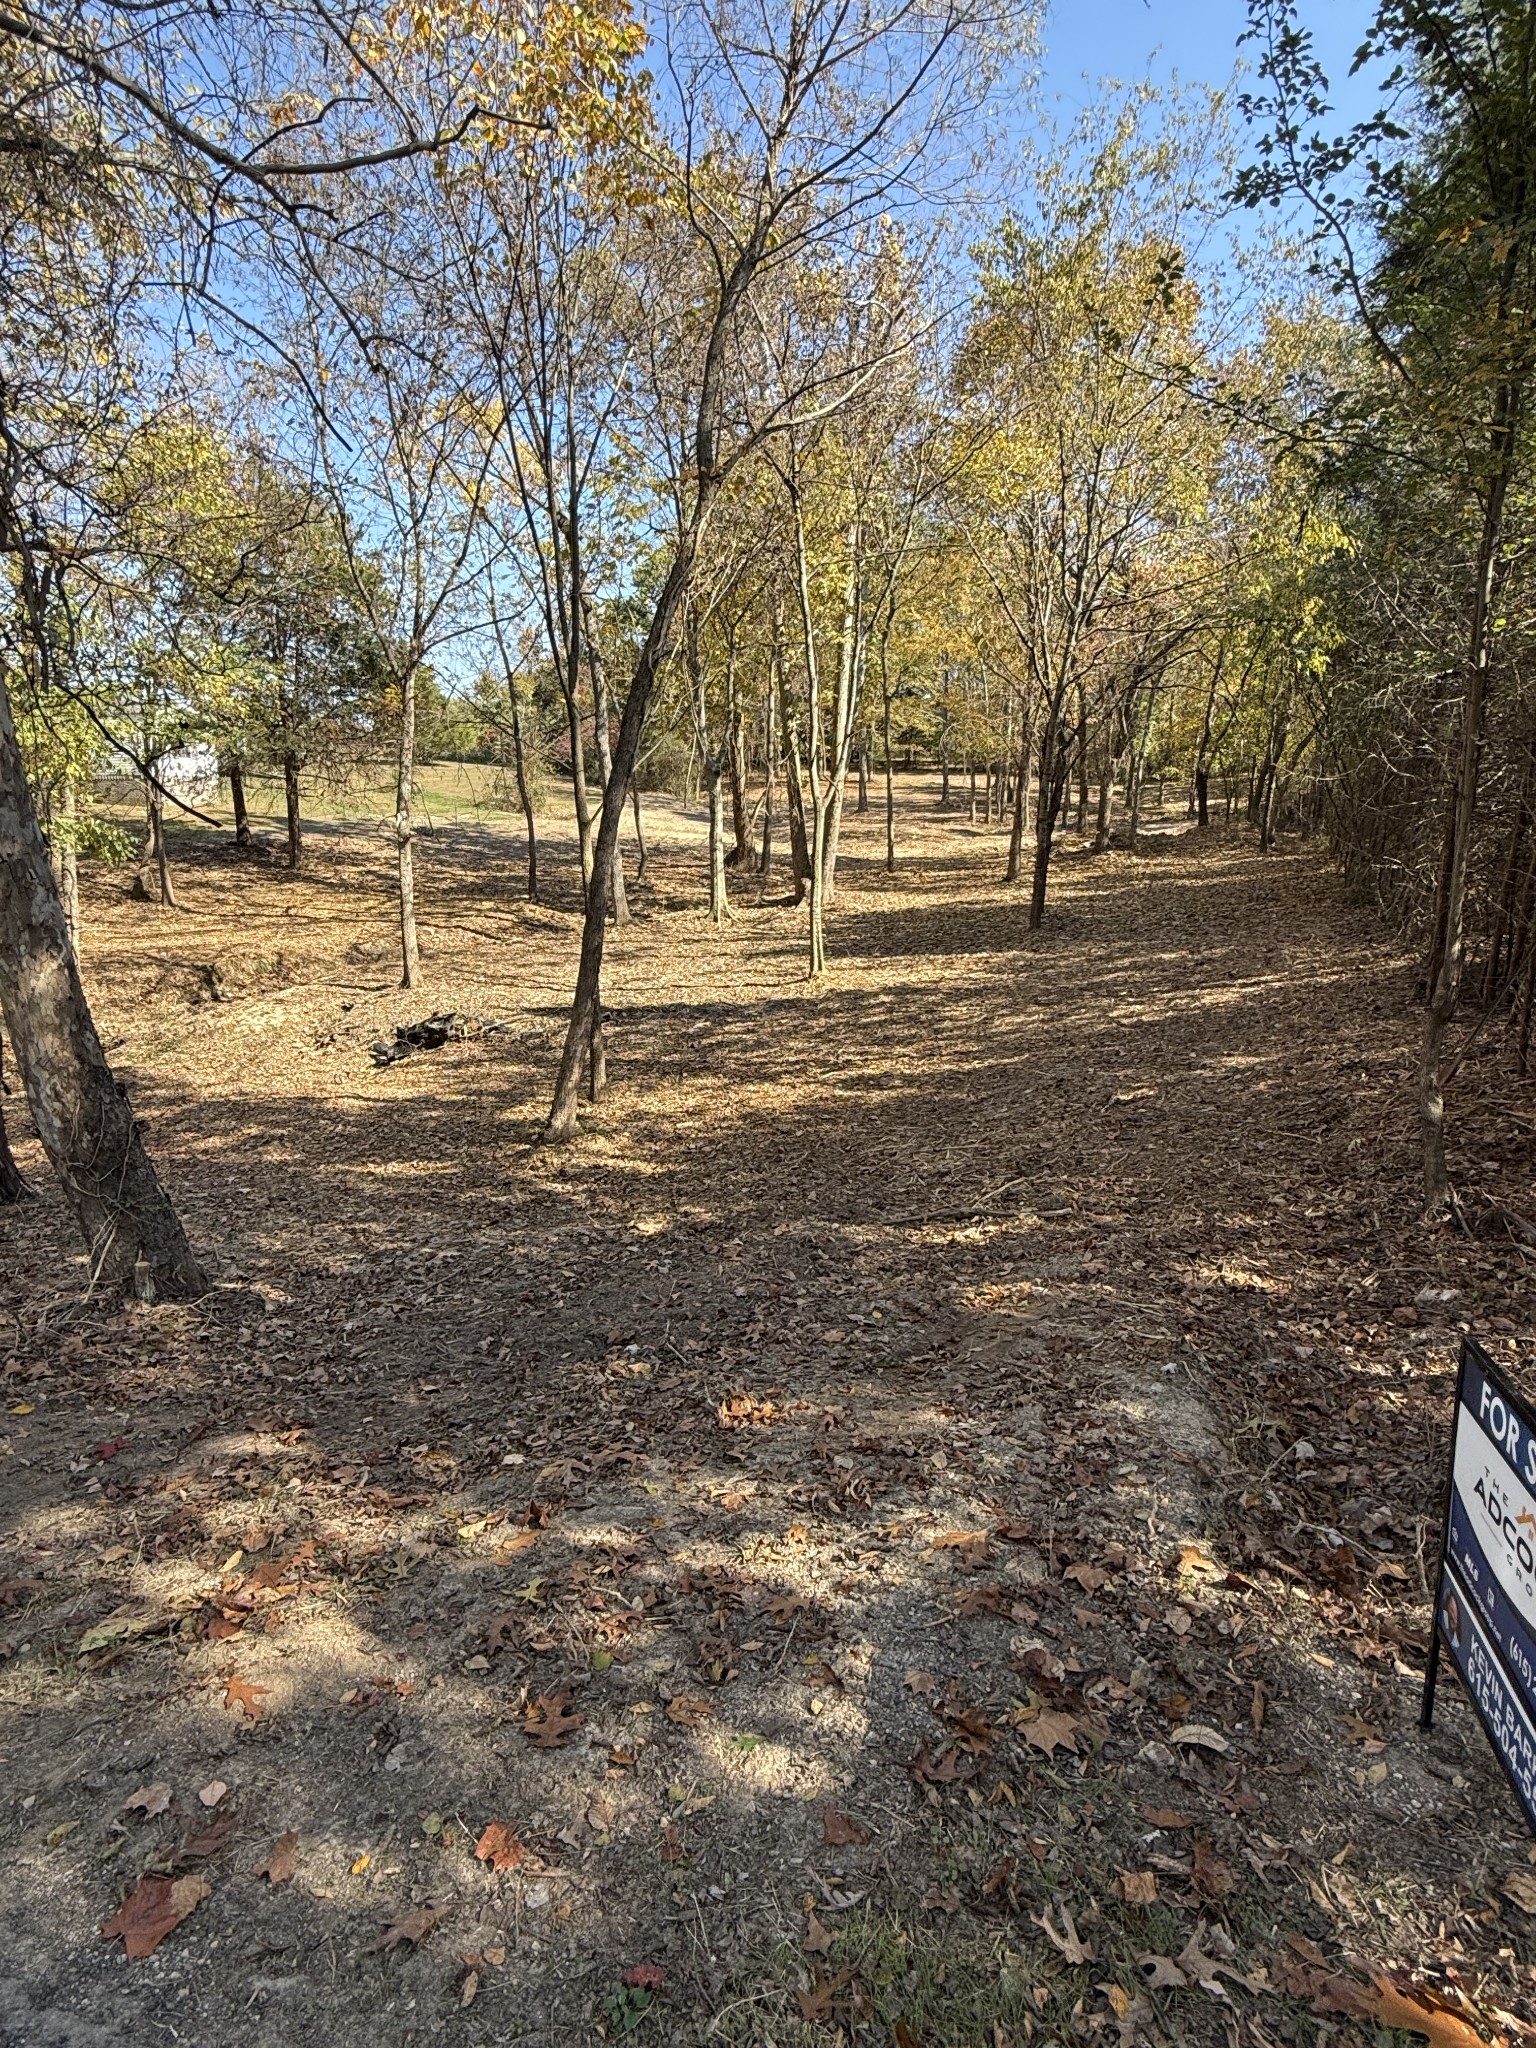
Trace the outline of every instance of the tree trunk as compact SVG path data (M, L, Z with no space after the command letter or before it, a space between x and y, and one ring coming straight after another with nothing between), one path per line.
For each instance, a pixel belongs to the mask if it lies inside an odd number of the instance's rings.
M413 659L402 683L402 710L399 739L395 825L402 960L402 988L414 988L420 980L420 963L415 911L413 843L413 779L416 726L416 665Z
M602 787L605 791L612 772L612 762L609 729L609 707L604 676L588 611L586 595L583 588L582 598L585 647L593 691L594 709L594 738ZM627 925L630 921L623 871L622 850L616 846L612 868L610 906L616 925Z
M300 869L302 858L302 831L300 797L299 762L296 755L291 752L285 755L283 760L287 827L288 865L292 872Z
M1036 843L1028 928L1036 931L1042 925L1055 831L1070 780L1071 749L1067 734L1061 728L1059 709L1053 706L1048 715L1041 746L1036 826Z
M1023 842L1028 828L1028 799L1032 746L1031 720L1027 717L1022 724L1020 752L1015 772L1014 803L1005 879L1006 883L1016 883L1021 879Z
M234 815L236 844L241 848L248 848L252 842L252 832L248 810L242 762L233 757L227 764L226 770Z
M1114 794L1117 763L1107 755L1101 767L1101 780L1098 793L1098 805L1093 850L1097 855L1106 852L1110 847L1112 829Z
M151 831L160 902L163 907L178 908L170 871L165 833L163 796L157 783L153 783L150 796Z
M724 747L708 761L709 837L709 907L711 919L717 926L729 922L732 916L727 892L725 834L725 765L721 755L729 750Z
M746 790L746 748L742 714L734 686L734 662L728 666L729 717L728 722L729 749L728 758L733 845L727 857L727 866L750 867L752 851L749 809Z
M1209 827L1209 771L1203 765L1197 769L1195 779L1195 792L1198 828L1203 830Z
M544 1132L546 1142L566 1142L575 1135L583 1061L591 1056L595 1032L600 1031L601 973L607 922L606 904L624 802L634 770L644 721L660 670L670 651L676 616L691 581L699 539L714 493L701 483L693 519L681 540L653 612L650 629L635 668L622 715L593 852L593 872L585 912L576 986L550 1113Z
M869 797L869 752L867 746L860 745L857 755L858 793L856 808L857 814L867 814L870 808Z
M891 711L889 695L885 696L882 725L884 782L885 786L885 834L886 846L885 863L887 872L895 873L896 863L894 784L891 737Z
M647 862L647 851L643 835L640 795L637 782L631 782L631 796L632 812L637 842L638 856L635 880L637 885L643 881Z
M3 1079L3 1051L0 1051L0 1205L12 1205L33 1198L33 1191L24 1179L16 1163L10 1147L3 1114L3 1098L9 1091Z
M76 793L73 781L66 776L62 786L59 809L59 827L55 852L57 880L71 951L78 960L80 934L78 852L76 837L78 818Z
M136 1294L142 1299L191 1299L208 1286L172 1205L155 1175L126 1094L106 1062L83 992L47 850L28 788L4 680L0 679L0 1004L37 1133L86 1242L93 1285Z
M535 815L530 791L520 709L515 683L509 674L508 685L513 735L515 771L520 805L524 816L527 851L527 895L530 902L537 903L539 899L537 861L537 840Z
M1464 920L1466 885L1475 820L1486 701L1492 652L1495 587L1517 406L1515 389L1505 382L1496 393L1492 441L1496 464L1485 501L1470 625L1466 689L1463 694L1459 751L1451 816L1447 881L1437 946L1438 966L1427 1007L1418 1081L1418 1100L1425 1209L1430 1216L1444 1213L1450 1198L1445 1142L1443 1086L1444 1039L1459 998L1465 943Z

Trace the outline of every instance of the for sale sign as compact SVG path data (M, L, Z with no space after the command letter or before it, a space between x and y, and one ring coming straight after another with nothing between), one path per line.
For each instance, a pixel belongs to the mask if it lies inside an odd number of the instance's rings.
M1451 1473L1436 1602L1436 1621L1421 1720L1429 1726L1441 1643L1449 1652L1532 1826L1536 1830L1536 1416L1474 1339L1463 1340L1452 1441Z

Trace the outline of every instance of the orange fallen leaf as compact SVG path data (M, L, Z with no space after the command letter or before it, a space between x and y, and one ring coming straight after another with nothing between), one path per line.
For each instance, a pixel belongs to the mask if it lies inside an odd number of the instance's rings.
M1435 2048L1485 2048L1479 2033L1427 1987L1418 1985L1401 1973L1390 1973L1370 1963L1364 1965L1371 1982L1365 1985L1342 1975L1327 1976L1313 1988L1312 2001L1318 2011L1344 2013L1386 2027L1409 2031L1427 2038Z
M266 1711L262 1702L270 1693L270 1688L232 1676L227 1679L223 1705L239 1707L252 1721L260 1720Z
M527 1860L529 1851L504 1823L492 1822L484 1830L476 1845L474 1853L477 1859L486 1863L492 1871L499 1872L514 1868Z
M1151 1870L1138 1871L1124 1870L1119 1873L1119 1880L1122 1897L1127 1904L1150 1905L1157 1901L1157 1874Z
M181 1923L212 1890L203 1876L188 1876L175 1879L145 1875L112 1918L102 1925L100 1932L104 1939L122 1938L128 1959L139 1960L151 1956L162 1940Z

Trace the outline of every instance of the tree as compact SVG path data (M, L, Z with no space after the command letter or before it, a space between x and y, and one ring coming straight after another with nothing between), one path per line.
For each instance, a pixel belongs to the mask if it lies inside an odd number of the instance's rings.
M1300 199L1313 213L1317 270L1354 313L1384 375L1376 422L1408 467L1432 466L1466 541L1460 606L1463 640L1452 701L1454 736L1445 765L1443 849L1428 932L1425 1021L1419 1069L1418 1108L1426 1214L1442 1215L1454 1204L1446 1158L1444 1091L1447 1034L1462 995L1467 953L1468 896L1478 826L1480 785L1509 568L1508 523L1512 500L1528 472L1525 427L1536 309L1536 12L1523 0L1481 0L1477 7L1382 0L1354 65L1387 65L1381 107L1342 138L1325 136L1328 84L1289 0L1252 0L1249 33L1259 50L1259 88L1244 104L1264 132L1237 189L1250 205Z

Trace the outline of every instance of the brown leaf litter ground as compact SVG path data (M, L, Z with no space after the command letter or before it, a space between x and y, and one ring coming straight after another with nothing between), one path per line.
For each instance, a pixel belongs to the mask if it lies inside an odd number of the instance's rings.
M1453 1685L1428 1738L1415 1725L1457 1331L1512 1349L1529 1332L1531 1284L1515 1251L1426 1232L1414 1220L1411 975L1400 948L1305 849L1262 862L1244 839L1168 833L1097 860L1068 843L1047 932L1030 945L992 834L960 824L920 777L902 783L902 870L881 873L875 819L850 818L826 986L804 984L800 915L745 878L723 933L703 919L699 820L658 799L639 919L611 947L612 1091L563 1153L536 1146L573 969L576 922L569 844L546 848L550 903L525 905L510 820L461 821L422 841L427 986L396 990L385 846L366 826L315 830L303 878L193 832L178 841L182 912L131 904L121 875L89 878L85 953L97 1015L218 1285L196 1309L81 1307L70 1231L28 1135L19 1149L45 1198L2 1219L0 2042L25 2046L643 2042L763 2044L1308 2044L1406 2016L1438 2042L1519 2039L1532 2019L1536 1867L1514 1802ZM1531 1165L1530 1107L1490 1036L1457 1082L1459 1170L1517 1205ZM504 1026L375 1071L368 1046L411 1018L451 1008Z

